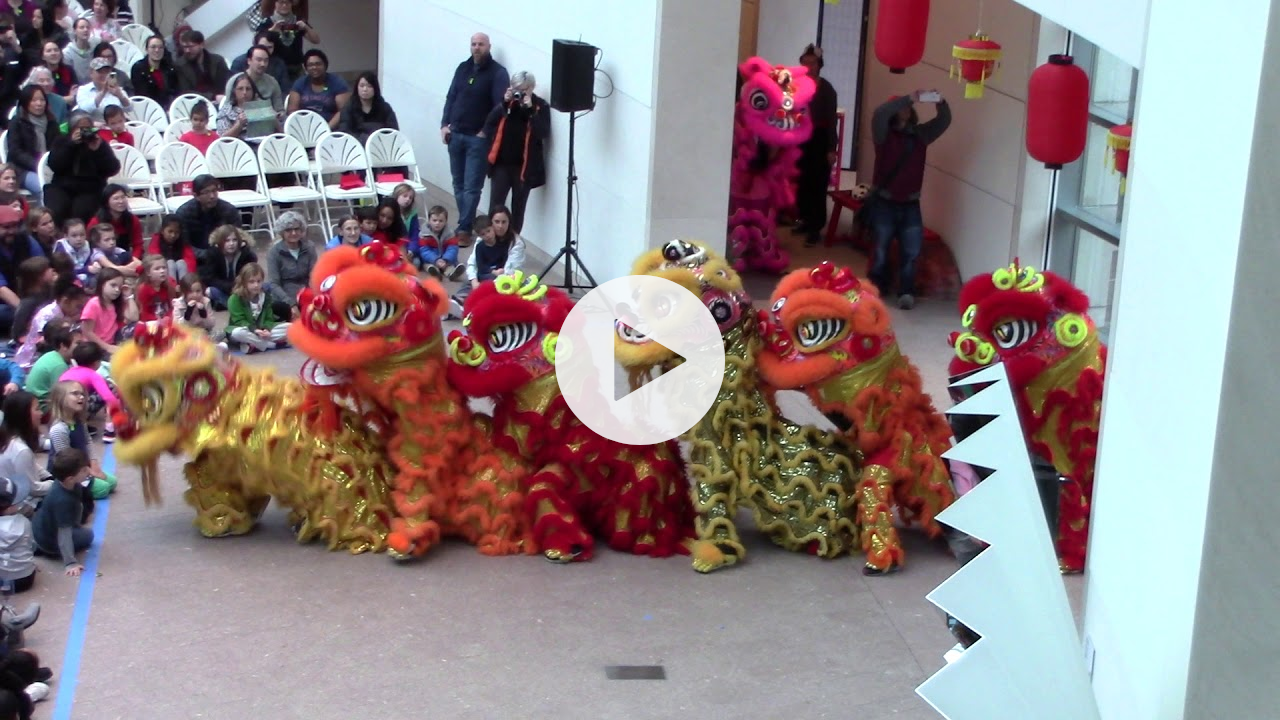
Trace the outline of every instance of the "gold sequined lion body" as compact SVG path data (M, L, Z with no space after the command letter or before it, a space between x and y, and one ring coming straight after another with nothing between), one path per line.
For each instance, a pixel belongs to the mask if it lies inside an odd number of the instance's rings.
M713 408L682 438L689 443L698 542L694 550L693 568L706 573L735 563L746 555L734 520L739 503L751 509L757 526L781 547L831 558L860 547L860 526L855 486L860 458L855 447L837 435L787 421L778 413L772 396L759 386L754 359L760 345L750 301L735 270L702 245L676 240L639 258L632 274L663 278L686 288L701 299L719 326L725 350L725 370ZM679 357L620 322L615 339L615 356L630 372L634 388L677 365Z
M206 538L248 534L272 498L288 509L300 542L322 538L331 550L342 548L354 553L383 551L391 515L386 482L392 471L377 438L386 431L379 416L365 408L328 405L335 396L335 387L309 386L297 379L281 377L270 370L247 367L214 346L206 336L164 322L140 327L133 340L121 347L113 360L113 373L124 404L115 417L119 438L114 450L118 461L142 466L148 503L153 499L157 458L165 452L181 452L192 458L183 469L189 486L183 497L196 511L195 525ZM326 415L339 421L327 429ZM312 392L322 395L326 402L316 402Z

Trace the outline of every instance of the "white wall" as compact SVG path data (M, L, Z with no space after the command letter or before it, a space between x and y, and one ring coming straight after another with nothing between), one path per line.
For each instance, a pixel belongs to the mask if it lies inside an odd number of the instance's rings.
M1151 0L1018 0L1018 2L1056 24L1067 27L1136 68L1142 67L1147 16ZM934 3L935 9L941 3ZM1203 4L1201 12L1205 12Z
M539 79L538 94L549 97L552 39L583 40L603 49L600 66L612 79L612 96L599 100L594 111L578 120L575 156L579 181L575 206L582 256L598 282L628 273L633 258L653 243L667 241L673 232L696 233L724 242L735 48L729 53L725 40L736 39L737 5L731 0L697 3L662 3L657 0L625 0L607 3L583 0L530 3L520 0L491 0L482 4L460 0L382 0L381 67L383 88L414 145L424 178L450 191L452 186L448 157L438 135L444 97L456 65L467 58L470 34L482 31L491 35L494 56L511 71L528 70ZM524 232L528 240L550 254L563 244L565 225L568 116L556 112L547 157L549 183L531 194ZM691 37L683 46L663 48L671 65L682 69L663 78L703 113L712 113L705 73L726 77L725 114L692 122L677 102L659 102L656 78L660 18L693 22L731 23L734 32L716 40ZM688 151L677 157L667 152L659 177L653 177L655 135L665 142L683 142ZM678 198L666 197L662 208L651 202L651 184L675 183L684 190ZM720 71L689 63L708 62L727 52ZM611 82L598 74L595 94L608 95ZM654 235L649 228L655 216L661 221ZM418 29L430 28L429 39ZM487 205L487 190L480 207Z
M1211 484L1251 482L1260 494L1274 492L1270 465L1265 476L1214 475L1213 459L1222 428L1224 364L1236 281L1250 161L1269 162L1266 143L1253 144L1270 0L1239 0L1217 4L1210 13L1196 0L1162 0L1152 4L1141 73L1108 371L1090 536L1084 629L1096 649L1094 687L1103 717L1130 720L1178 720L1184 717L1261 717L1218 708L1211 714L1184 714ZM1195 63L1185 61L1188 37L1230 38ZM1231 445L1231 452L1269 457L1261 441L1252 446ZM1223 107L1231 108L1232 132L1205 132L1221 125ZM1274 524L1274 517L1220 517L1229 522ZM1251 598L1274 616L1275 593ZM1258 362L1272 364L1273 341ZM1256 631L1246 623L1232 629L1246 635ZM1234 332L1269 333L1257 325ZM1254 395L1252 403L1268 403L1266 395ZM1267 427L1276 426L1270 410Z
M977 30L979 0L950 0L932 4L924 61L900 75L893 75L867 51L859 141L859 177L870 181L875 149L871 141L871 116L875 107L894 95L902 95L920 88L937 88L949 99L953 117L951 129L930 147L921 202L925 224L940 233L954 253L964 279L1008 263L1014 255L1038 264L1044 255L1052 173L1026 156L1024 138L1027 85L1030 72L1052 52L1061 52L1065 38L1061 31L1044 26L1036 15L1012 0L987 0L983 30L1003 46L1002 66L987 83L983 99L964 100L962 86L949 77L952 46ZM933 108L923 104L919 108L922 121L932 117ZM880 2L871 2L871 28L875 22Z
M818 24L818 0L760 0L757 46L757 55L777 64L795 65L803 48L816 40Z

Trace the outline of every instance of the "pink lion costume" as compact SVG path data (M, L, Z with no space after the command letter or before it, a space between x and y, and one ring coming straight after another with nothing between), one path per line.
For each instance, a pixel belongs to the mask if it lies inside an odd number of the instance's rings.
M735 115L734 153L731 178L729 232L728 245L735 269L782 273L789 266L789 255L780 247L776 232L776 211L794 206L795 200L795 181L801 146L812 134L812 122L806 110L816 91L816 84L804 67L775 66L758 57L752 57L738 67L743 80Z

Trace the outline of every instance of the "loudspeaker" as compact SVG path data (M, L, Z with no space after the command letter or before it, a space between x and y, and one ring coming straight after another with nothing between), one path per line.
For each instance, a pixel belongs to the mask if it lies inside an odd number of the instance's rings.
M554 39L553 43L550 105L553 109L564 112L576 112L594 109L594 85L596 46L577 41Z

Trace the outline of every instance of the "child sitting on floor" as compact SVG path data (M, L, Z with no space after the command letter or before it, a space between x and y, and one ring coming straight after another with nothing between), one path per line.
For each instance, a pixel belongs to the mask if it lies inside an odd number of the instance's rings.
M92 457L89 447L89 435L87 425L88 413L88 391L79 382L65 381L56 384L50 394L51 422L49 427L50 451L47 469L57 479L53 463L58 451L69 448L80 450L88 460L91 481L86 487L82 501L86 509L85 518L92 513L94 500L106 498L116 489L116 476L104 472L97 460Z
M228 300L229 318L227 328L228 340L246 346L249 353L265 351L286 345L289 322L278 322L274 314L271 303L264 289L265 273L258 263L249 263L239 273L231 296Z
M437 278L446 277L450 280L457 280L467 268L463 265L458 264L458 240L446 232L448 213L444 207L437 205L428 210L427 223L420 233L418 243L418 258L421 268Z
M36 513L32 525L35 547L42 554L63 559L66 576L78 577L83 569L75 554L90 548L95 538L91 528L82 527L91 511L83 508L83 483L89 479L91 470L87 455L79 449L65 448L50 453L50 471L57 482Z
M14 593L19 593L31 589L34 583L36 568L34 560L34 546L31 523L23 512L23 507L15 502L16 488L12 480L0 477L0 582L10 584Z
M179 284L179 295L173 301L173 321L177 324L201 329L212 338L216 337L214 333L215 322L211 302L204 292L203 286L197 274L184 275Z

